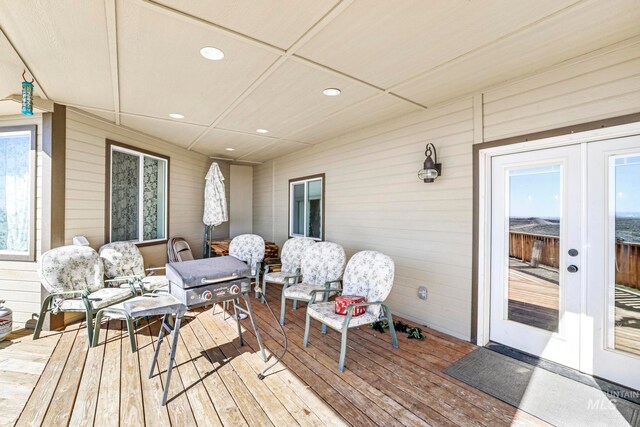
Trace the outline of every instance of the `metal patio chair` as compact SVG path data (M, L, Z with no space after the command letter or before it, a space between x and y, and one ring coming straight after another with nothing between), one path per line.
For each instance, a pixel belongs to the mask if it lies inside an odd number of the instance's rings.
M322 327L322 333L326 333L327 326L342 333L339 367L340 372L344 372L344 367L346 355L347 332L349 328L357 327L370 324L380 320L387 320L393 346L398 349L398 343L390 309L384 302L392 289L394 278L394 261L389 257L379 252L366 250L356 253L350 260L344 273L342 294L364 296L366 302L347 305L347 315L335 314L335 302L315 302L316 298L331 291L323 290L312 290L312 297L307 306L305 331L303 345L307 347L311 318L321 321ZM367 306L365 313L353 318L353 309L357 306Z
M314 291L321 290L331 291L318 296L321 300L330 296L331 292L337 292L340 286L340 281L346 261L346 255L344 249L339 244L328 242L319 242L308 247L303 254L301 262L300 275L289 279L282 287L280 324L284 325L287 298L293 301L293 308L296 309L298 301L310 301ZM302 281L298 283L301 277Z
M266 283L274 283L283 285L291 280L299 277L302 257L306 249L316 243L315 239L300 237L295 237L286 241L282 248L280 258L281 263L265 264L262 280L262 291L263 303L266 296ZM274 268L280 266L280 271L270 271Z
M86 319L89 345L91 345L93 336L93 322L95 313L101 309L136 296L134 287L116 288L105 287L103 262L96 251L90 247L70 245L57 248L45 252L41 257L39 271L42 286L49 292L42 305L34 333L34 340L39 338L47 311L55 314L59 312L82 312L86 313Z
M133 242L125 241L119 241L106 244L99 249L99 253L104 265L104 270L109 282L119 282L124 284L129 283L133 285L138 292L142 294L159 292L160 291L168 291L168 281L165 275L155 275L156 271L165 269L165 267L150 268L144 269L144 260L138 248Z
M238 259L244 262L251 268L251 273L250 279L254 281L257 286L260 282L260 273L265 254L265 243L263 238L254 234L239 235L232 239L229 245L229 255ZM224 313L228 310L228 301L223 302ZM256 291L256 298L258 297Z

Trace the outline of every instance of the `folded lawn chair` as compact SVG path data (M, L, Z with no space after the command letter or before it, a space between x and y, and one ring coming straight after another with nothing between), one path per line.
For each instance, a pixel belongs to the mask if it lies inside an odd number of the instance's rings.
M165 275L154 275L155 271L160 270L164 270L165 267L151 268L145 270L143 257L135 244L127 241L122 241L118 242L114 242L103 245L99 250L100 256L104 264L104 271L110 282L132 283L135 288L142 294L155 292L163 290L168 290L168 281ZM147 276L146 271L152 273Z
M42 285L50 294L43 302L34 333L34 340L39 338L46 312L84 312L86 316L89 345L91 345L93 334L93 323L94 315L98 310L136 296L134 287L119 288L109 288L105 287L103 262L96 251L89 247L72 245L60 247L46 252L41 256L39 272Z
M394 264L391 258L379 252L373 251L362 251L355 254L349 262L346 268L343 280L343 288L341 292L345 295L358 296L364 296L366 302L351 304L347 305L347 315L335 314L335 302L315 302L316 298L330 292L326 290L312 290L313 295L307 307L305 332L303 345L306 347L308 343L310 320L314 318L322 323L322 332L326 334L326 326L342 332L341 349L339 364L339 371L344 371L346 352L347 332L349 328L370 324L380 320L387 320L389 327L393 347L398 349L398 345L391 312L389 308L384 302L392 289L394 278ZM353 318L353 311L355 306L367 306L365 313Z
M262 278L262 292L263 298L266 298L266 283L275 283L283 285L287 282L299 276L302 257L306 249L316 243L312 238L295 237L286 241L282 247L280 259L281 264L266 264ZM279 272L269 271L278 266L281 267Z
M175 237L170 239L167 246L168 252L168 262L181 262L193 260L195 259L188 243L183 238L179 237Z
M308 247L303 254L301 262L301 273L302 283L297 283L298 277L290 280L282 286L281 313L280 323L284 325L286 305L286 300L289 299L293 300L293 308L296 309L297 301L309 301L312 295L312 291L319 290L326 290L333 289L333 293L339 289L340 279L342 275L346 260L346 256L343 248L339 244L328 242L318 242ZM318 298L322 300L330 295L322 293Z

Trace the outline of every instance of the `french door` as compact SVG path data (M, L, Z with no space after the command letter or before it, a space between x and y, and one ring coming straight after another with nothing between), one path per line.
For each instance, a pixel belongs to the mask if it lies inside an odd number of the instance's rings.
M491 255L490 339L526 352L640 390L640 137L630 137L496 156L491 159Z

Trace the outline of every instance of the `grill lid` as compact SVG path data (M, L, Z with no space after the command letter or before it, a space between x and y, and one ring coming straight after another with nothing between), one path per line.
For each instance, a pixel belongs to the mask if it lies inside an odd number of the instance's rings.
M171 284L186 289L203 285L203 280L210 282L218 279L229 280L234 276L235 278L249 276L250 272L249 266L245 263L232 256L224 256L190 261L170 263L166 264L166 275Z

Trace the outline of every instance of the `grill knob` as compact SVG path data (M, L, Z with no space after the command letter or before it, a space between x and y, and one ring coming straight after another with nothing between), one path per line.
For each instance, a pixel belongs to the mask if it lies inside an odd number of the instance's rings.
M239 286L234 284L229 289L230 293L233 294L238 294L240 292L240 288Z
M211 291L207 290L202 293L201 298L204 300L210 300L212 299L212 295Z

